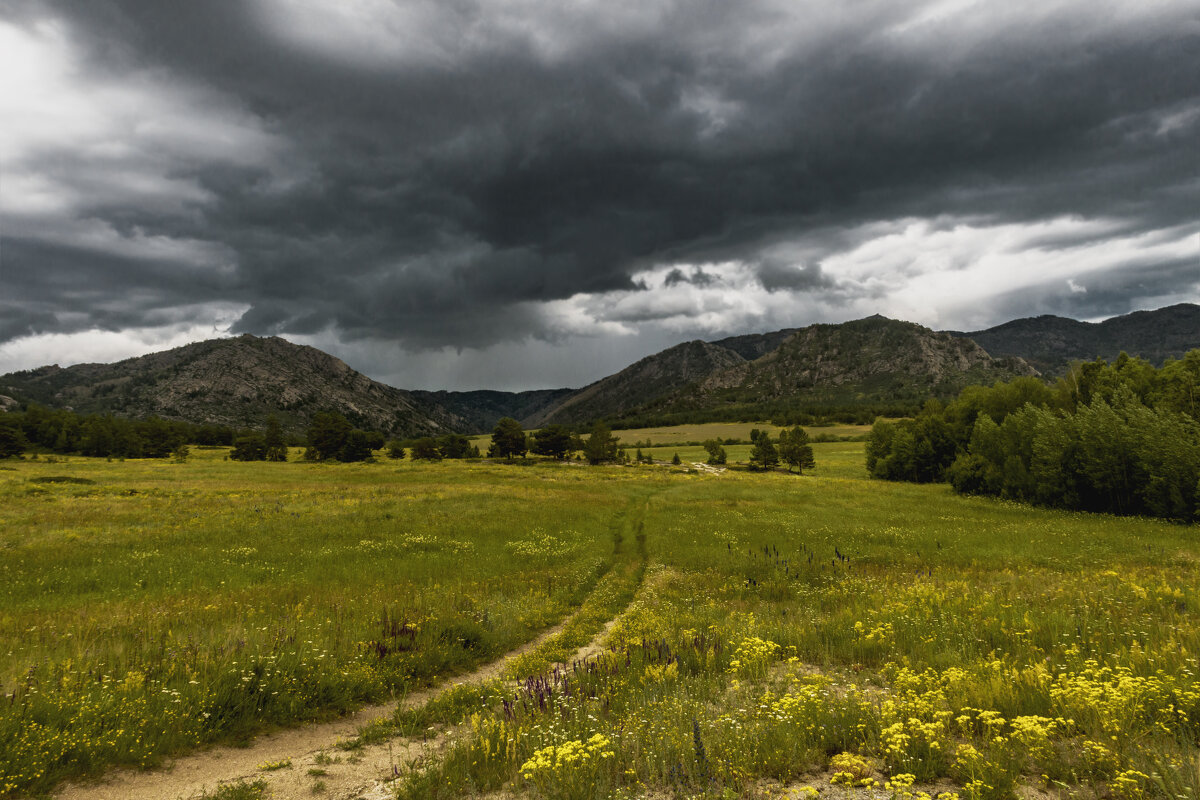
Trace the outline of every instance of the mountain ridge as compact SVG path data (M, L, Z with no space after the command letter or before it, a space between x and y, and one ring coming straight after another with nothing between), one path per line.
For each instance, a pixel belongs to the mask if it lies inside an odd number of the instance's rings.
M1094 323L1051 315L1021 318L986 329L968 332L946 331L952 335L973 340L994 356L1019 356L1049 375L1061 375L1072 361L1088 361L1097 358L1112 360L1122 352L1145 359L1159 366L1167 358L1178 358L1191 349L1200 348L1200 304L1181 303L1157 309L1136 311Z
M761 408L765 405L855 405L902 400L918 405L930 396L950 396L971 382L989 382L1037 373L1021 359L995 359L974 343L910 323L877 316L836 324L816 324L795 330L758 358L727 365L649 401L642 409L656 415Z
M1049 315L1018 319L978 332L942 331L876 315L859 320L681 343L651 355L579 389L543 389L520 392L403 390L372 380L331 355L275 337L240 336L204 341L107 364L51 365L0 376L0 396L7 409L11 397L84 412L101 412L243 426L260 426L271 413L277 414L288 430L298 433L317 410L337 410L357 425L400 437L485 432L502 416L511 416L529 428L557 422L578 426L599 418L614 420L640 415L737 408L780 408L802 404L858 404L887 399L912 403L953 393L966 382L987 382L1041 371L1046 378L1059 375L1071 361L1114 357L1122 351L1158 362L1200 346L1200 305L1180 304L1090 323Z

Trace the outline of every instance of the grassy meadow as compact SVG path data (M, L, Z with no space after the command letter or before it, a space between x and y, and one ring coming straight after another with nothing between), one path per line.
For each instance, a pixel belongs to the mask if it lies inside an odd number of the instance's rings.
M675 453L679 453L682 461L703 462L707 459L707 452L700 443L709 440L740 440L742 444L725 445L729 462L746 463L751 450L750 431L755 428L766 430L775 440L783 428L768 422L751 423L731 422L716 422L663 427L613 430L613 434L632 458L637 448L659 461L670 461ZM804 426L806 431L815 441L830 440L865 439L872 429L869 425L832 424L816 426ZM491 435L471 436L471 441L482 453L486 453L491 443ZM860 455L858 461L861 467L861 445L857 451Z
M0 794L43 790L59 779L117 764L146 765L208 741L243 738L264 727L339 713L356 705L397 695L511 650L564 616L610 568L620 544L620 515L647 488L629 475L598 483L584 469L528 472L501 466L396 462L350 465L237 463L223 460L225 450L195 449L187 464L158 460L115 462L83 458L6 462L0 470L0 767Z
M752 423L728 422L717 422L650 428L613 430L623 446L632 447L637 442L649 442L654 446L670 446L713 439L739 439L749 444L751 430L756 428L766 431L775 439L784 428L768 422ZM871 425L830 424L817 426L803 426L811 437L843 438L864 436L870 433Z
M818 467L810 474L705 473L661 466L495 465L483 463L239 464L202 449L187 462L7 461L0 473L0 796L43 793L61 778L117 764L153 764L166 754L340 711L425 684L510 650L578 609L561 634L519 661L503 681L451 689L366 735L382 737L444 727L451 743L394 783L399 798L454 798L476 794L548 798L789 797L921 798L1194 798L1200 795L1200 581L1196 526L1048 510L952 494L948 486L887 483L866 478L861 441L814 444ZM602 656L551 670L614 615Z

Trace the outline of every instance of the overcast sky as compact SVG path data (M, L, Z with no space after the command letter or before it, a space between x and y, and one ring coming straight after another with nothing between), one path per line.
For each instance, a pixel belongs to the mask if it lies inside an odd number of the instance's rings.
M225 334L276 334L330 351L369 375L402 388L528 388L581 385L680 341L885 314L942 329L974 329L1044 312L1088 320L1200 298L1200 5L1193 0L948 1L644 0L203 0L6 0L0 8L0 373L53 362L106 361Z

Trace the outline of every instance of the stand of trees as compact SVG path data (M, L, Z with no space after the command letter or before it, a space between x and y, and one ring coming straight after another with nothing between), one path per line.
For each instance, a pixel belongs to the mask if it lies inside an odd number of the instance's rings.
M287 448L278 419L272 415L268 420L263 432L248 432L236 437L229 456L232 460L243 461L264 461L283 462L287 460Z
M1078 365L1053 388L1027 377L989 387L969 387L947 406L931 401L915 419L876 423L867 445L867 468L874 477L921 482L949 481L958 492L1003 497L1049 506L1123 514L1144 514L1182 521L1200 520L1200 423L1200 349L1157 369L1143 360L1121 355L1112 364L1099 360Z
M560 460L565 458L572 452L582 449L582 444L578 436L565 426L560 424L553 424L540 429L532 434L531 450L534 454L552 457Z
M430 460L480 458L479 448L470 442L470 438L461 434L447 434L439 438L425 437L412 440L393 440L386 445L388 458L403 459L406 453L406 449L411 450L413 460Z
M383 447L386 439L381 433L353 428L348 420L337 412L318 412L313 418L307 430L307 446L304 456L305 460L336 460L344 462L364 461L371 457L372 451Z
M118 458L169 458L185 443L205 445L231 445L236 433L231 427L208 424L200 425L152 417L142 420L131 420L104 414L80 415L68 410L53 410L31 403L24 411L0 413L0 457L12 457L31 448L55 453Z
M778 449L781 460L792 470L802 474L805 468L814 468L816 464L808 433L801 426L797 426L780 432Z

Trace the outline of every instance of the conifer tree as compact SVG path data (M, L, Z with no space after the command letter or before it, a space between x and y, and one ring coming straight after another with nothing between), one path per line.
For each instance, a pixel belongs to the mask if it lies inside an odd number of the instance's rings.
M265 460L275 462L286 462L288 455L287 448L278 419L273 414L267 418L264 434L264 441L266 449Z

